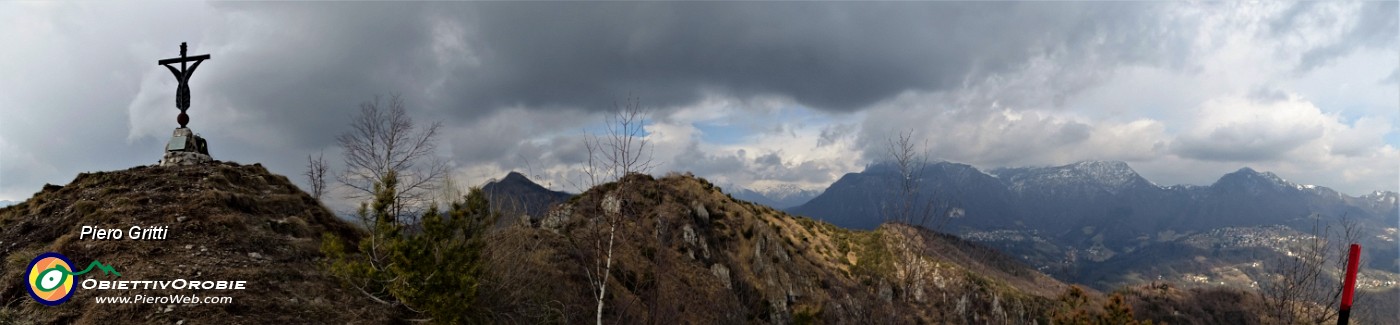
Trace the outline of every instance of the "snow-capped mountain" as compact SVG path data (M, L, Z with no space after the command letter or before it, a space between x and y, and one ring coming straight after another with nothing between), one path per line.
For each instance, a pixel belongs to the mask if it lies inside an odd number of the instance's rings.
M754 186L752 190L774 200L780 201L797 200L801 200L803 204L804 202L821 193L821 189L806 189L793 184L779 184L767 186Z
M1388 211L1383 213L1391 218L1392 221L1400 219L1400 196L1397 192L1391 191L1375 191L1371 193L1348 201L1356 205L1365 206L1375 210L1384 211Z
M1101 190L1111 193L1116 193L1139 186L1151 187L1156 186L1140 176L1124 162L1118 161L1086 161L1062 166L1048 167L1004 168L991 171L994 175L1006 182L1013 191L1019 192L1053 190L1057 188L1080 187L1086 187L1079 190Z
M1250 226L1263 224L1310 225L1309 215L1317 214L1335 217L1346 215L1354 219L1378 220L1394 212L1397 200L1394 192L1381 192L1354 198L1323 186L1295 184L1271 172L1262 172L1246 167L1224 175L1209 186L1159 186L1143 178L1123 161L1086 161L1061 166L1041 167L1003 168L984 173L971 166L946 162L927 164L922 182L930 197L965 207L967 217L951 221L949 230L984 230L988 227L1034 229L1069 236L1084 227L1111 228L1104 238L1128 241L1160 230L1193 231L1230 226ZM811 201L788 211L829 221L839 226L870 229L882 223L878 209L898 177L888 166L874 165L862 172L847 174Z
M1368 201L1373 201L1382 204L1396 205L1397 201L1400 197L1397 192L1387 191L1375 191L1371 193L1360 197Z
M784 209L804 204L821 193L821 189L807 189L791 184L777 184L779 185L757 186L751 189L734 186L723 187L727 189L734 188L728 191L734 198L768 206L778 209Z
M942 162L926 165L920 183L923 198L939 204L949 204L964 211L960 217L944 218L932 225L941 231L963 235L1014 255L1037 267L1067 267L1079 259L1108 263L1112 257L1151 247L1171 251L1171 242L1186 234L1204 234L1216 229L1282 226L1306 233L1320 221L1335 224L1344 216L1368 231L1394 230L1400 196L1390 190L1357 197L1349 196L1323 186L1295 184L1273 173L1245 168L1223 175L1210 186L1179 185L1159 186L1146 180L1124 162L1090 161L1050 167L1005 168L984 173L969 165ZM888 165L872 165L862 172L846 174L810 202L785 210L791 213L820 219L845 228L874 229L887 219L881 214L900 178ZM1400 251L1392 244L1368 246L1373 257L1391 269L1400 270ZM1138 266L1156 261L1149 259L1121 262Z

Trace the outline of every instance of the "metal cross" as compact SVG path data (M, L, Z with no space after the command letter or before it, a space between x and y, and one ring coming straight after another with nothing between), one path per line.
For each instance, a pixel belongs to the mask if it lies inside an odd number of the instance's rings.
M158 61L158 65L162 65L168 68L175 77L178 83L176 101L176 105L180 112L177 120L181 128L185 128L189 118L185 111L189 108L190 100L190 93L188 85L188 81L193 73L202 62L204 60L210 59L210 55L186 56L187 46L183 41L180 46L180 57L160 60ZM180 64L179 70L171 65L178 63ZM193 61L193 65L187 67L187 63Z

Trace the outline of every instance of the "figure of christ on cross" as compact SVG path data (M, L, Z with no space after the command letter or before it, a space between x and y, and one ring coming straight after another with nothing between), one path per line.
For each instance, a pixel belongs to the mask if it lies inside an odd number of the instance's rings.
M177 80L178 83L176 101L176 105L180 112L177 118L180 128L185 128L189 118L185 111L189 108L190 102L190 93L188 85L188 81L199 65L205 60L210 59L210 55L187 56L187 45L183 41L180 46L180 57L160 60L157 63L164 66L170 70ZM180 65L179 70L172 65L178 62ZM194 61L193 65L187 66L190 61Z

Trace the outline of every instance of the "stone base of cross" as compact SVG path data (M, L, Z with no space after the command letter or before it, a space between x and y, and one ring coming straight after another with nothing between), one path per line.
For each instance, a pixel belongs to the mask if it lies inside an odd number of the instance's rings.
M206 140L200 136L192 132L189 128L181 127L174 130L172 137L168 143L163 157L158 165L164 167L169 166L192 165L204 164L214 161L209 154L208 147Z

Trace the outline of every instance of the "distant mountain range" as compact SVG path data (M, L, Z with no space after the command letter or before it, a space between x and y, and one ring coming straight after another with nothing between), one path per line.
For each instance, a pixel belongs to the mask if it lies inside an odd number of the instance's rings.
M538 219L553 205L567 200L573 195L566 192L550 190L530 180L525 176L517 172L510 172L504 178L487 183L482 188L491 203L493 210L502 212L503 216L498 224L513 222L522 214L527 215L532 219Z
M1100 263L1120 254L1227 227L1258 227L1281 225L1307 233L1318 219L1333 223L1343 215L1370 231L1372 266L1396 272L1400 269L1395 238L1381 239L1386 231L1394 232L1400 222L1396 191L1379 191L1355 198L1321 186L1293 184L1272 173L1243 168L1223 176L1209 186L1160 186L1143 178L1122 161L1090 161L1050 167L1003 168L985 172L968 165L941 161L926 165L922 179L923 197L954 205L962 210L961 216L947 219L938 229L983 242L1043 268L1086 260ZM892 166L883 164L843 176L823 193L805 204L787 209L790 213L817 218L847 228L872 229L883 223L879 208L900 177Z
M1303 225L1314 214L1335 217L1343 215L1360 220L1392 221L1397 214L1396 192L1380 191L1359 197L1347 196L1326 187L1291 183L1272 173L1256 171L1247 167L1225 175L1210 186L1159 186L1141 177L1124 162L1108 161L1089 161L1054 167L1006 168L983 172L969 165L945 162L926 165L922 180L925 197L951 203L965 210L965 216L950 221L949 230L1036 229L1050 234L1067 233L1087 226L1115 228L1128 239L1149 231L1174 230L1203 230L1229 226L1249 226L1261 224ZM875 165L862 172L846 174L820 195L805 204L788 209L792 213L815 217L843 227L871 229L883 222L877 207L890 194L898 175L890 165Z
M925 198L954 205L961 212L930 228L957 236L968 245L989 247L1001 254L977 254L976 263L1004 254L1067 283L1079 283L1104 291L1152 282L1205 287L1225 286L1248 290L1276 276L1270 264L1291 255L1317 222L1334 225L1342 215L1362 225L1366 280L1359 285L1366 296L1400 293L1400 234L1396 191L1379 191L1353 198L1326 187L1292 183L1275 174L1245 168L1223 175L1210 186L1158 185L1140 176L1127 163L1114 161L1088 161L1059 166L996 169L986 172L965 164L942 162L925 165L920 180ZM705 210L710 215L730 228L741 210L778 212L764 207L787 207L789 213L811 217L850 229L875 229L883 223L880 210L900 176L892 165L876 164L859 173L846 174L822 193L789 185L752 189L735 186L722 187L728 196L755 204L727 200L722 194L698 201L688 197L666 209ZM495 209L503 213L497 229L510 229L517 225L541 228L558 227L564 221L546 222L569 213L583 200L600 200L595 192L590 199L546 188L513 171L483 186ZM818 236L807 233L787 236L810 246ZM826 236L844 237L871 233L814 227L838 232ZM775 229L804 229L800 223L771 226ZM700 181L680 188L706 188L709 183ZM741 234L721 238L746 238L748 230L733 229ZM1003 260L992 269L1015 268ZM639 201L659 193L645 191ZM657 215L688 214L668 210Z
M817 189L804 189L794 185L786 184L775 186L755 189L745 188L734 186L725 187L726 191L735 198L779 209L785 209L797 206L806 203L823 192ZM728 188L734 188L732 191Z
M1209 186L1161 186L1144 179L1123 161L1091 161L1051 167L1002 168L986 172L965 164L942 162L926 165L921 179L924 198L952 204L962 212L932 227L994 248L1067 281L1090 284L1105 289L1131 282L1124 276L1132 272L1145 277L1206 276L1220 266L1248 264L1282 252L1283 247L1262 248L1241 243L1240 236L1269 240L1287 240L1308 234L1317 221L1333 225L1342 215L1363 226L1370 267L1400 279L1400 247L1396 243L1400 213L1396 191L1379 191L1357 197L1345 195L1326 187L1291 183L1272 173L1243 168L1225 175ZM792 206L785 211L822 220L847 229L874 229L883 222L879 208L900 177L891 165L873 165L859 173L848 173L820 194L794 187L779 187L757 190L734 187L728 194L734 198L772 207ZM552 206L570 199L572 194L550 190L515 172L483 186L498 211L506 212L499 225L517 223L523 213L536 222ZM1210 252L1218 257L1205 263L1192 262L1199 252ZM1110 264L1114 270L1140 270L1121 274L1103 269ZM1202 249L1200 242L1226 243ZM1169 263L1176 266L1165 268L1155 267Z

